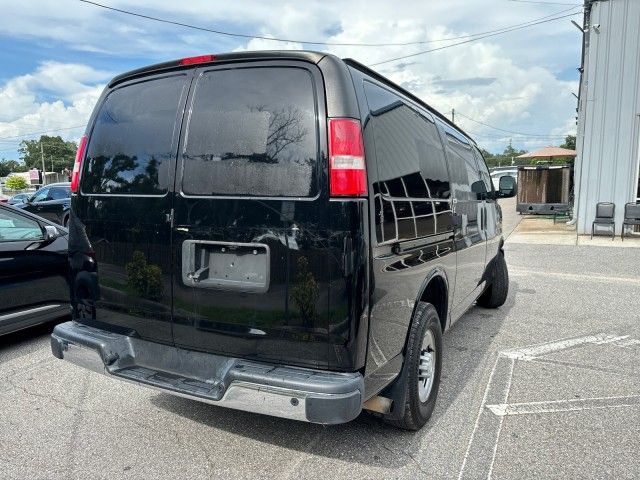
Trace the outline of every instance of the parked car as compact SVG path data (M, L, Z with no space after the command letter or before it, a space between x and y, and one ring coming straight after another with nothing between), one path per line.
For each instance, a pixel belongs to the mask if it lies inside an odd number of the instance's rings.
M494 309L505 302L509 285L501 231L501 212L484 159L471 137L417 97L359 63L322 53L284 51L235 53L191 58L155 65L118 76L106 86L81 141L74 169L70 245L74 320L57 326L52 335L53 355L100 372L212 404L323 424L350 422L364 409L378 411L390 422L405 429L419 429L432 414L440 381L444 332L474 303Z
M67 232L64 228L31 214L10 206L0 205L0 335L70 315L68 276Z
M494 190L498 191L499 187L500 178L504 176L509 176L513 178L515 183L517 184L518 171L517 167L512 169L499 170L491 172L490 174L494 189Z
M15 204L16 206L30 212L63 226L67 226L69 221L71 194L70 183L54 183L42 187L33 194L24 199L22 203Z
M32 195L31 193L19 193L8 199L7 203L11 205L14 205L22 203Z

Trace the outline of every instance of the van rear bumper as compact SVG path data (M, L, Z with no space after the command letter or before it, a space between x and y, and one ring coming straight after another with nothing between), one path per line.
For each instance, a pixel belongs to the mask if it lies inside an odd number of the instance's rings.
M54 356L91 370L188 398L224 407L321 424L335 424L347 422L358 416L362 409L365 381L360 373L339 373L275 365L187 350L110 332L71 321L56 325L51 337L52 352Z

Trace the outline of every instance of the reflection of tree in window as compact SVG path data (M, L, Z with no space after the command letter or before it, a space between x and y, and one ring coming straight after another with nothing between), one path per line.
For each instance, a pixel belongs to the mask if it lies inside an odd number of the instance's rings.
M168 164L173 156L175 125L178 105L184 86L184 75L151 80L115 89L107 97L98 114L88 146L87 157L87 169L90 174L84 178L82 188L85 193L129 194L140 194L153 195L165 193L168 186Z
M119 154L112 157L96 157L92 159L91 172L91 179L99 182L99 186L95 190L113 194L135 192L141 192L154 193L158 187L159 181L159 168L162 163L155 156L151 156L146 163L140 162L137 156L130 157L130 156ZM145 166L140 172L141 163Z
M270 163L277 163L279 155L289 146L293 144L301 143L308 132L304 125L302 112L297 108L289 104L287 107L274 112L269 112L269 127L266 145L266 153L263 161ZM259 112L268 111L266 106L250 107L250 111L257 111ZM314 161L311 159L303 159L301 160ZM251 159L256 161L255 157Z
M182 189L186 194L197 195L289 196L310 196L316 189L317 141L315 123L315 102L311 77L307 71L297 68L244 68L244 69L209 72L199 79L196 87L184 155L184 168Z

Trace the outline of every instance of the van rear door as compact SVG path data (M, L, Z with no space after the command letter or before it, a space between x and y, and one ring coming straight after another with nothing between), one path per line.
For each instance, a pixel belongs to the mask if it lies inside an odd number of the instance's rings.
M195 72L178 158L173 225L174 285L174 341L177 346L224 355L315 367L326 367L329 347L327 342L328 268L326 244L328 217L326 150L326 119L323 83L319 70L310 63L294 61L256 61L204 67Z
M80 190L72 199L69 252L72 264L74 310L79 321L168 344L173 342L171 327L171 277L170 219L175 160L183 112L192 72L177 72L168 74L152 75L116 85L105 92L92 118L80 184Z

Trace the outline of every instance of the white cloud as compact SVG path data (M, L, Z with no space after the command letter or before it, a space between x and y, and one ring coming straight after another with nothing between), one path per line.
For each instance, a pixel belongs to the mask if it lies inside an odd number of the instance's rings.
M507 4L504 0L471 1L467 0L389 2L385 0L282 2L245 1L213 3L207 0L194 0L178 4L168 0L142 0L134 5L124 0L110 0L107 5L200 26L287 39L316 40L338 43L379 43L432 41L424 45L365 48L344 46L303 45L298 42L276 42L263 39L243 40L140 19L69 0L46 4L24 2L18 7L8 0L0 0L0 7L11 13L11 21L0 23L0 34L24 39L51 40L85 52L103 52L115 57L131 55L148 58L148 63L202 53L264 49L324 49L342 57L351 57L368 64L448 44L433 41L517 24L567 9L529 4ZM498 131L466 119L462 115L508 130L558 136L574 131L575 99L570 92L577 92L577 82L561 80L561 73L579 65L580 39L568 18L522 30L375 67L444 113L454 108L461 114L456 118L485 148L500 151L511 137L516 145L534 148L561 139L525 137ZM51 63L43 65L36 72L12 79L0 87L0 137L26 132L26 118L40 126L54 119L64 125L73 126L73 118L87 119L105 76L87 66Z
M9 138L47 130L60 130L56 133L65 138L76 139L84 128L69 128L85 125L103 87L102 82L112 75L81 64L67 64L55 62L46 62L38 67L34 72L12 78L0 86L0 151L6 151L17 146L20 139Z

